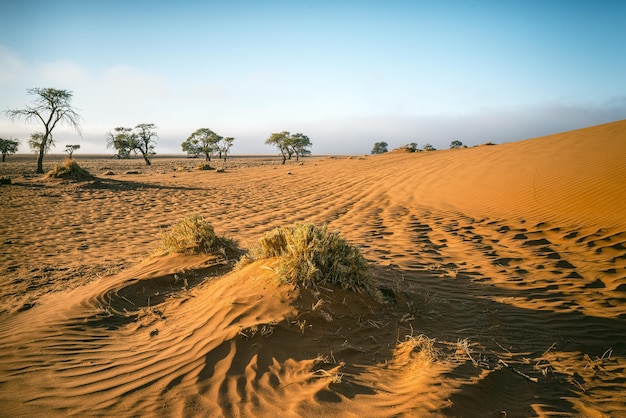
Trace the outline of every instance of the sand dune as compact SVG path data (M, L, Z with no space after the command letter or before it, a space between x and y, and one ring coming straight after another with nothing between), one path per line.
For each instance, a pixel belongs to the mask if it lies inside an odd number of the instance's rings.
M194 170L195 160L160 158L148 169L139 160L117 161L85 157L77 161L98 178L88 182L46 181L32 173L35 164L15 159L0 165L0 175L11 175L13 184L0 186L0 246L0 399L2 416L82 415L100 416L626 416L626 157L626 120L590 128L508 144L424 153L391 152L381 156L310 158L282 166L277 159L234 159L224 173ZM193 212L201 213L220 233L238 240L247 249L268 230L298 222L326 223L362 251L384 296L383 301L337 288L299 289L276 283L270 259L238 269L220 256L155 256L159 231Z

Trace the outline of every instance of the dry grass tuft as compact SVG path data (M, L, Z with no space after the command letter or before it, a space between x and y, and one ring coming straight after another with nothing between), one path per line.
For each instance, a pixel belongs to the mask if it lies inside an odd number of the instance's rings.
M163 254L175 253L189 255L202 253L221 254L228 258L230 254L239 252L236 242L231 239L217 236L211 224L198 214L192 214L187 217L172 225L165 231L160 234L161 243L157 251Z
M407 335L404 342L400 342L398 345L398 349L402 351L407 351L417 353L420 358L430 363L433 363L437 361L441 354L435 346L435 339L428 338L426 335L421 334L417 336L411 336Z
M201 163L196 166L195 167L196 170L216 170L208 163Z
M280 227L264 235L250 252L249 257L253 259L263 259L276 257L279 265L274 269L280 281L304 287L304 288L326 284L338 285L346 289L360 292L364 290L373 295L378 293L367 270L367 262L358 249L352 246L335 231L329 231L326 226L318 227L310 223L306 223L285 227Z
M48 179L56 178L71 179L79 181L84 180L89 180L94 177L86 170L79 166L79 164L74 160L66 159L62 164L58 164L55 168L46 173L45 178Z

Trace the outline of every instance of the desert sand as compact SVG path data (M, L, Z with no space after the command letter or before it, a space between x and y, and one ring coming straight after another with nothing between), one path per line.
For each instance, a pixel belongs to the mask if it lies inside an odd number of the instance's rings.
M181 158L155 158L150 168L139 159L123 161L74 156L96 178L88 181L46 180L34 173L34 156L13 156L0 165L0 176L10 176L13 184L0 186L0 415L5 416L333 416L358 417L403 416L508 417L545 416L626 416L626 120L560 134L500 145L417 153L394 151L378 156L311 157L281 165L278 158L233 158L223 172L194 170L198 161ZM200 213L220 234L237 240L242 249L250 248L266 231L298 222L326 223L363 252L384 300L337 288L299 289L276 281L270 264L258 261L238 269L220 255L155 255L160 231L192 213ZM49 170L63 157L48 156L44 164Z

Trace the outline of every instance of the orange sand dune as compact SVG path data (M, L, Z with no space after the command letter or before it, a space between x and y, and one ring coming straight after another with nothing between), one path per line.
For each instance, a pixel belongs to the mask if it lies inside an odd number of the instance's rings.
M302 164L250 158L230 160L224 173L194 170L195 160L162 158L147 169L139 160L121 161L87 158L77 160L98 179L86 182L50 181L33 174L34 162L15 160L0 165L0 175L12 177L12 184L0 186L0 213L5 221L0 226L0 416L78 415L83 416L626 416L626 355L626 120L613 123L510 144L423 153L392 152L384 155L353 158L307 158ZM249 247L268 230L298 222L327 223L362 251L385 298L381 301L337 288L298 289L275 282L272 260L256 262L238 270L219 256L154 256L159 230L196 211L212 223L217 232L239 240L241 248Z

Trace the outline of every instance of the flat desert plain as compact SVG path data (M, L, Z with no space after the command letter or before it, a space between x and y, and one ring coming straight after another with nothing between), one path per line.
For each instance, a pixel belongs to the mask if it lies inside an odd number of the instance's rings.
M88 181L49 180L34 174L34 156L10 156L0 169L13 183L0 186L0 416L113 416L338 417L425 416L484 417L567 416L604 417L626 416L626 120L574 131L502 145L416 153L394 151L378 156L311 157L281 165L278 158L233 158L223 172L195 170L198 160L156 157L149 168L139 159L123 161L76 156L78 163L96 177ZM325 224L362 251L383 299L330 286L303 289L277 282L272 264L261 260L238 268L223 255L156 255L162 231L194 212L210 222L218 235L233 238L244 251L273 228L301 223ZM49 170L63 158L47 156L44 167Z

